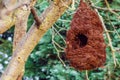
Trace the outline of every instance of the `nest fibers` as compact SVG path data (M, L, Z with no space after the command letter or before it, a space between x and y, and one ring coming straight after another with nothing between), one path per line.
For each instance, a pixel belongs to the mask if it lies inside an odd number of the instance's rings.
M67 33L66 41L67 45L66 52L66 57L69 61L71 65L72 66L77 69L82 70L87 70L94 69L98 67L103 66L106 60L105 48L106 48L103 37L103 29L102 24L97 13L89 7L86 3L81 0L80 4L75 14L74 15L72 20L70 29Z

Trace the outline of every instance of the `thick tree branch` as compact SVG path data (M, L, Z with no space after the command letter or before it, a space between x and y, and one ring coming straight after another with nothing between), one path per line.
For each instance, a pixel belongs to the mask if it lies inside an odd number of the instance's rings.
M17 2L17 0L9 0L11 1L7 0L3 0L5 1L1 1L5 3L0 3L0 5L3 5L5 5L1 7L1 6L0 7L0 34L1 34L6 31L13 26L16 20L14 15L14 11L20 7L25 5L26 4L30 4L29 0L25 0L27 1L23 3L24 2L20 3L22 2ZM32 5L32 4L31 3L31 5Z
M21 40L24 35L26 34L27 26L28 17L30 13L30 7L25 5L21 7L16 11L16 16L15 14L16 18L15 27L14 35L13 48L13 52L16 48L16 47ZM22 80L22 77L24 73L24 65L23 67L20 74L18 76L17 80Z
M13 46L13 51L14 51L17 45L21 40L24 35L26 34L27 26L28 17L30 13L30 9L29 6L23 5L25 6L23 6L17 10L15 14L16 18L15 25L14 37Z
M6 18L1 20L0 21L0 34L4 33L6 31L13 26L15 22L15 18L14 18L11 16L6 16Z
M35 24L33 24L31 28L28 32L23 38L17 47L18 48L14 51L14 55L13 55L11 60L7 68L1 77L1 80L16 80L17 77L21 71L20 71L25 64L26 61L31 52L37 44L38 43L40 38L42 38L42 37L46 32L57 20L63 13L66 9L65 5L64 5L65 4L68 5L71 3L71 0L63 0L64 2L64 4L62 2L61 1L61 0L56 0L54 4L51 5L41 17L42 17L41 20L42 18L42 23L39 28L40 29L37 29Z
M9 2L5 0L3 1L1 1L0 5L4 5L5 6L0 6L0 34L1 34L7 30L12 26L14 25L15 20L16 19L12 16L13 12L9 12L9 14L4 15L3 13L7 11L8 11L6 7L8 6L8 7L15 4L17 0L12 0Z

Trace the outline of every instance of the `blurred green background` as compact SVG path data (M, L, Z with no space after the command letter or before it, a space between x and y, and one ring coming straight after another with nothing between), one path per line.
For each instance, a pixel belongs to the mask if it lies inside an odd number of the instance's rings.
M79 3L79 0L75 0L75 4L70 6L69 5L69 9L65 11L65 12L52 27L46 33L32 52L28 59L28 60L26 63L25 69L25 73L23 79L24 80L120 80L120 0L107 0L111 9L114 9L114 11L112 12L107 9L106 4L104 0L92 0L94 7L99 8L98 10L101 16L103 17L104 23L106 26L107 32L105 31L103 35L107 46L106 51L107 58L106 61L105 66L98 68L94 70L86 71L80 71L76 70L68 65L68 63L65 58L65 54L64 52L66 45L65 46L66 31L70 28L70 24L72 17L76 10ZM0 75L1 75L8 63L11 58L12 52L12 47L13 35L14 27L2 34L0 34ZM48 7L50 3L49 4L48 0L37 0L35 7L39 16L42 12ZM33 16L31 15L29 16L28 25L28 29L29 29L33 22ZM66 65L66 67L64 67L63 63L60 63L63 61ZM110 36L110 39L112 40L109 40L108 36ZM109 33L107 36L106 33Z

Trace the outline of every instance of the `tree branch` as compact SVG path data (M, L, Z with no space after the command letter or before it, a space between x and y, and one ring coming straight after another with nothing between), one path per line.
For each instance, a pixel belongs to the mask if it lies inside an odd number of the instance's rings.
M14 51L17 45L21 40L24 35L26 34L27 26L28 17L30 13L30 7L25 5L23 6L17 10L15 14L16 18L15 27L14 35L13 46L13 51Z
M0 7L0 34L1 34L6 31L13 26L16 20L14 15L13 15L15 10L25 5L26 4L30 4L29 1L30 0L26 0L26 2L22 3L24 2L20 3L22 2L17 2L17 0L13 0L9 1L4 0L3 2L4 2L8 5L6 5L4 3L0 3L1 6L3 4L6 6L4 6Z
M3 3L7 0L3 0L5 1L1 1L0 5L4 5L5 6L0 6L0 34L1 34L7 30L12 26L13 26L15 22L15 18L12 16L13 12L9 12L9 14L4 15L3 13L8 10L5 8L7 6ZM14 5L16 2L16 0L11 0L11 2L6 4L10 5Z
M21 40L23 36L25 36L27 28L27 25L28 17L30 13L30 7L25 5L21 7L17 10L16 15L15 29L14 34L13 48L13 52L16 48L16 47ZM23 67L20 74L18 76L17 80L22 80L22 77L24 73L24 65Z

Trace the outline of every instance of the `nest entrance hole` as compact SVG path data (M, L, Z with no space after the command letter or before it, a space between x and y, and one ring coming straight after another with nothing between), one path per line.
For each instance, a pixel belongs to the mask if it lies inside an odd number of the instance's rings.
M85 35L80 33L75 37L78 39L76 39L78 43L79 47L83 47L86 46L88 41L88 37Z

